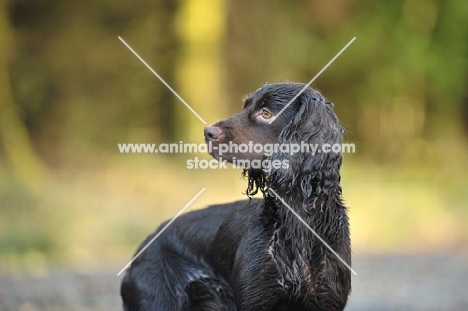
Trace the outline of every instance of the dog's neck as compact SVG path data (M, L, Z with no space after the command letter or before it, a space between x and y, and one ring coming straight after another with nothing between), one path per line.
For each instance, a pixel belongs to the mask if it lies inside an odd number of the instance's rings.
M248 186L246 193L249 197L261 192L264 197L264 214L268 223L274 222L276 227L285 226L292 228L300 227L305 230L294 230L298 232L305 231L305 237L311 233L304 225L300 219L304 220L317 234L323 235L323 238L336 238L343 227L348 225L346 211L341 199L341 192L339 168L336 171L319 180L313 174L305 174L297 176L288 180L284 179L278 182L275 176L267 175L263 172L258 170L246 170L243 174L248 178ZM290 207L295 213L291 212Z
M329 253L324 244L317 238L316 234L322 239L348 262L350 261L350 248L348 220L345 207L342 203L339 171L337 174L329 174L328 177L333 176L333 179L315 180L312 175L298 176L288 181L283 179L281 184L267 175L249 174L249 184L251 192L260 191L264 193L262 220L266 230L272 234L268 250L276 262L281 277L279 281L295 290L301 290L302 285L307 284L308 288L317 282L328 271L336 271L336 269L330 269L330 265L339 264L334 258L330 259ZM303 220L310 228L304 225Z
M344 229L348 227L346 209L341 199L341 187L338 181L327 181L323 183L312 181L306 178L299 178L295 185L288 185L285 187L279 184L271 184L265 195L265 203L269 204L275 204L276 208L276 212L277 226L284 226L291 229L291 234L295 234L297 239L305 239L309 241L317 241L310 229L305 226L303 221L324 240L333 243L333 240L340 239Z

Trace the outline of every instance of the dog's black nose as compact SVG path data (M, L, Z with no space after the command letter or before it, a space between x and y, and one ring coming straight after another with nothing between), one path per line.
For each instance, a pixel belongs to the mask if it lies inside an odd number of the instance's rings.
M206 140L211 141L215 141L219 140L222 133L221 129L219 127L215 126L212 126L204 128L204 135Z

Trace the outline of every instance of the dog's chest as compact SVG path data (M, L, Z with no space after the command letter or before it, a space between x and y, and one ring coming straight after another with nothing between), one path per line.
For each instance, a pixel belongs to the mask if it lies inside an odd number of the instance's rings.
M310 265L311 260L309 247L303 243L299 243L292 238L285 239L279 230L276 229L269 244L267 252L276 266L278 271L278 283L290 290L299 291L305 287L311 287L313 282L312 279L312 271Z

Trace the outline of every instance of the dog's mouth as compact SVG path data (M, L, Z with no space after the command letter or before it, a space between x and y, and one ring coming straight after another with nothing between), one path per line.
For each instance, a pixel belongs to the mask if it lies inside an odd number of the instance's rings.
M263 174L270 174L274 170L280 169L283 165L282 161L276 160L272 161L266 156L262 154L256 153L247 153L225 152L223 148L223 143L217 142L207 141L207 148L208 152L212 157L221 162L227 162L233 164L233 168L241 168L247 171L252 172L260 172Z
M232 163L236 161L236 159L241 159L242 155L233 154L229 152L223 151L223 146L225 146L225 144L221 142L217 141L212 141L206 140L207 148L208 153L214 158L219 161L226 161L230 163Z
M211 156L219 161L226 161L232 163L236 160L236 155L232 153L229 149L229 142L225 141L226 139L226 135L222 128L216 125L212 125L212 126L205 128L204 132L205 142L207 145L207 151Z
M219 151L220 142L218 141L209 140L208 138L205 138L205 141L207 145L207 149L209 154L214 158L218 160L220 160L220 149ZM226 158L225 160L227 160Z
M204 134L208 152L212 157L221 162L225 161L233 164L237 167L247 169L258 169L268 171L270 170L270 166L265 164L265 160L267 159L267 155L254 149L255 143L251 141L239 143L230 139L226 136L227 134L223 128L215 124L215 125L205 128Z
M233 146L238 146L235 142L213 141L205 139L207 146L207 150L210 155L214 158L220 161L226 161L232 163L238 161L245 163L253 161L261 161L265 159L265 154L239 150L237 147L230 148Z

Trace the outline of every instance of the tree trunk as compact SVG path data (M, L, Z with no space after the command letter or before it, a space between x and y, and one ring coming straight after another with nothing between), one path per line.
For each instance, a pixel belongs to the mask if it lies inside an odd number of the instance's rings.
M6 157L10 164L14 174L28 189L34 192L39 191L47 174L47 171L44 164L35 151L31 143L27 129L20 117L13 97L9 75L8 63L11 40L11 32L8 21L8 1L4 0L0 0L0 45L2 48L0 50L0 141L6 153Z

